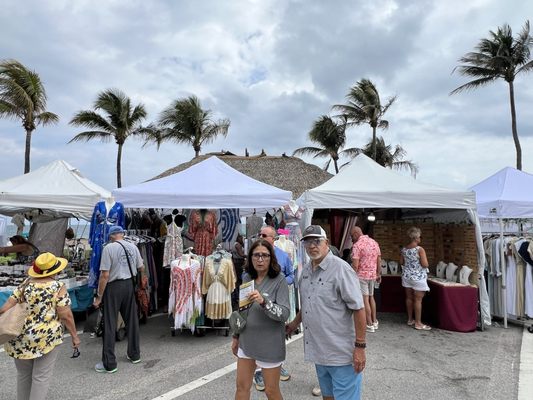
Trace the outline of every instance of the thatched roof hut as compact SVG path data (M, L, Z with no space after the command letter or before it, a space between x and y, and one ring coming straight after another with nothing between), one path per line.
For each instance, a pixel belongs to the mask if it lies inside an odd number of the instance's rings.
M212 156L216 156L230 166L235 169L257 180L271 185L284 190L288 190L292 192L294 198L298 198L305 190L311 189L320 185L331 178L331 174L312 164L308 164L299 158L285 155L279 156L267 156L262 154L258 156L237 156L228 152L222 153L211 153L194 158L190 161L172 168L153 178L156 179L177 173L191 166Z

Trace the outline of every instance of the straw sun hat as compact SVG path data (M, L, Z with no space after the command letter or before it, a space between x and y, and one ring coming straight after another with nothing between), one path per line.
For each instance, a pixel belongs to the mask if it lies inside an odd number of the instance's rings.
M67 266L68 262L66 259L57 257L51 253L47 252L38 256L35 260L32 267L28 271L28 275L32 277L38 278L47 277L54 275L60 272Z

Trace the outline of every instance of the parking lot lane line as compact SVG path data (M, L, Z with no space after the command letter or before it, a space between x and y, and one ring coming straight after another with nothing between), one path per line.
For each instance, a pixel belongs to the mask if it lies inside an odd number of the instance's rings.
M522 339L522 345L520 355L520 363L518 395L518 400L527 400L531 399L531 395L533 392L533 379L531 378L533 375L533 334L528 332L527 328L524 327Z
M237 363L235 362L217 370L213 372L188 383L152 399L153 400L172 400L177 398L183 395L207 384L225 375L234 371L237 367ZM286 342L288 344L300 339L304 335L300 334L294 336Z

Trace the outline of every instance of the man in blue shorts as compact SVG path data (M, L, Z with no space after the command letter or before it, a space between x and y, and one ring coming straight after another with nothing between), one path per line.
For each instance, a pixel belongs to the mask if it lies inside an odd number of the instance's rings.
M362 374L366 361L366 318L362 294L357 276L351 266L343 260L333 255L328 247L329 243L324 230L319 225L311 225L304 230L302 239L307 253L311 260L303 269L299 281L301 308L294 321L288 324L286 330L289 335L302 323L304 328L304 347L305 361L314 362L322 394L324 400L357 400L361 399Z

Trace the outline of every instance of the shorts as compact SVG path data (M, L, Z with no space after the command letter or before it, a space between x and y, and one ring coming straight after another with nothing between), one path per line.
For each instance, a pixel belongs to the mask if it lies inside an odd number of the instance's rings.
M255 360L256 366L259 368L263 369L268 369L280 367L283 363L283 361L278 363L262 362L264 361ZM240 347L239 346L237 356L238 358L247 359L252 359L246 355Z
M376 280L359 279L362 294L365 296L372 296L374 295L375 281Z
M406 288L410 288L416 291L430 291L430 289L427 283L427 279L419 280L415 280L404 278L402 275L402 286Z
M361 396L362 377L362 373L355 373L353 365L337 366L327 366L315 364L318 380L323 397L333 397L337 400L360 400Z

